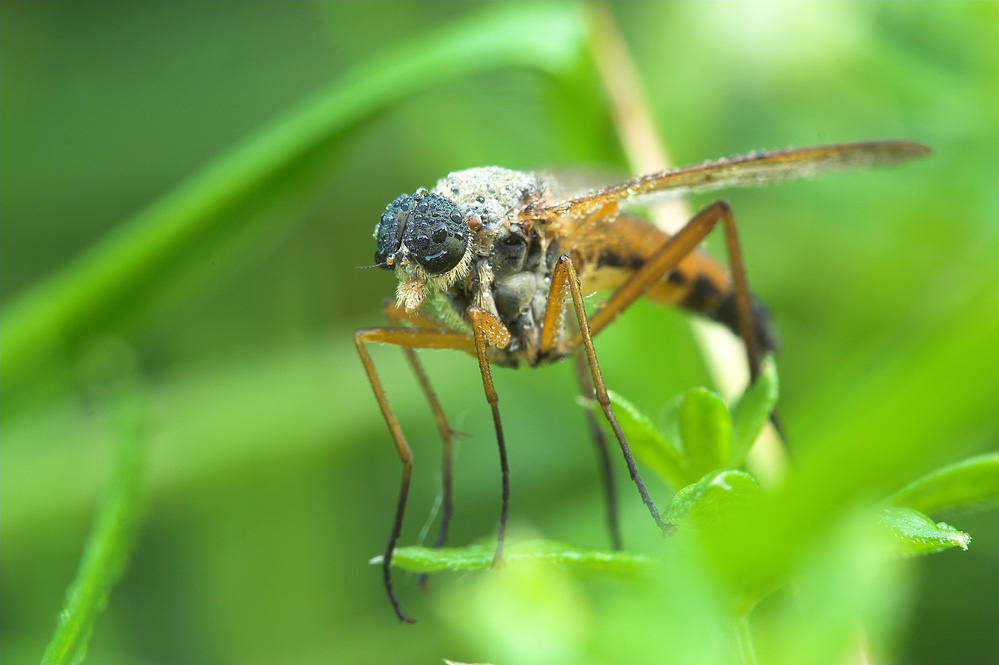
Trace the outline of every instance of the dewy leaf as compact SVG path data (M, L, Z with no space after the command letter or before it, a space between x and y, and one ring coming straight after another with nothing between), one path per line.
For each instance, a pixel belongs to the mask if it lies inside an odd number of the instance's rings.
M701 476L691 473L676 446L671 442L654 426L649 418L630 402L617 393L608 391L616 415L630 447L636 459L661 475L675 491L695 481Z
M954 547L966 550L971 539L970 535L942 522L936 523L926 515L913 509L897 507L887 507L880 509L878 515L879 521L892 535L896 543L899 555L913 555L930 553Z
M716 394L704 388L695 388L688 392L680 407L679 414L679 431L686 459L691 471L697 478L709 472L727 467L732 444L732 431L731 422L727 406Z
M999 500L999 453L993 453L973 458L942 468L915 481L888 498L887 502L893 506L906 507L926 513L957 507L970 506Z
M631 572L655 561L645 556L617 551L611 552L583 549L552 541L527 541L508 545L504 551L504 563L511 564L527 561L581 568L623 572ZM393 555L392 564L401 569L421 573L464 570L479 570L491 567L495 549L494 544L469 546L465 548L442 548L408 547L398 548ZM383 558L375 557L370 563L379 564Z
M689 526L699 527L715 521L733 507L757 500L763 495L761 489L753 476L745 472L737 470L721 470L709 473L696 483L683 488L675 494L665 511L665 520L680 527Z
M730 466L737 467L742 464L749 450L775 408L779 392L779 382L775 363L772 356L768 355L762 360L760 373L755 382L750 385L732 408L733 447Z

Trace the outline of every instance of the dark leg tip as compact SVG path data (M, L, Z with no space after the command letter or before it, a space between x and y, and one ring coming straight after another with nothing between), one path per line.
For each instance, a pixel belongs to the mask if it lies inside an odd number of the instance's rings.
M401 623L413 624L417 622L403 611L398 601L393 594L390 598L393 608L398 618Z

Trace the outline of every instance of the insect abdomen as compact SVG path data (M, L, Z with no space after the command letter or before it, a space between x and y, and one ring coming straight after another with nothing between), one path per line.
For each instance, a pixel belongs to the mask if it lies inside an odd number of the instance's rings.
M736 335L740 335L735 302L735 293L728 282L723 283L723 289L719 289L717 283L699 274L695 278L685 298L677 304L683 308L702 315L724 325ZM750 293L751 311L752 319L758 350L763 353L775 351L778 345L778 338L775 325L767 307Z
M645 297L656 303L676 306L719 322L739 335L735 309L734 292L726 271L718 261L704 253L694 252L685 257L678 265L645 293ZM622 216L612 222L613 232L608 234L590 272L586 288L593 290L613 290L619 287L650 258L668 239L668 235L643 220ZM752 295L752 317L759 350L765 352L776 350L778 341L776 330L768 309Z

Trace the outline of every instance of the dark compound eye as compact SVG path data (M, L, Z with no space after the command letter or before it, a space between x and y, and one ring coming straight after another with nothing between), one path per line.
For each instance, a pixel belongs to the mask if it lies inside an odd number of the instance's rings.
M394 256L401 246L407 214L401 208L404 198L400 197L390 205L375 228L376 247L375 258L375 263L384 269L392 270L393 267L386 262L390 257Z
M411 250L414 259L430 274L443 274L457 266L465 256L468 242L464 217L453 202L439 195L431 193L426 195L416 208L421 212L411 218L411 228L407 228L405 239L406 246Z
M423 234L419 234L406 241L409 248L418 254L422 253L427 251L431 243L430 238Z
M419 192L413 196L402 195L388 206L375 230L377 247L374 260L383 268L393 269L387 262L401 251L404 245L410 256L430 274L443 274L457 266L464 257L468 244L467 228L464 216L453 202L437 194Z

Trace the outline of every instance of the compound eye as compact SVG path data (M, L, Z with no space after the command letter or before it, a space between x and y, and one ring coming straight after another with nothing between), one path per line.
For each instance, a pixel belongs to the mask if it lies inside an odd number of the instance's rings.
M430 274L444 274L460 264L464 257L468 246L468 228L463 215L454 203L445 197L432 193L426 195L415 207L410 219L411 225L406 234L406 244L414 259Z
M395 256L401 246L407 222L410 215L410 210L413 206L411 197L403 195L388 205L374 231L376 242L375 262L381 268L389 270L395 268L387 261Z

